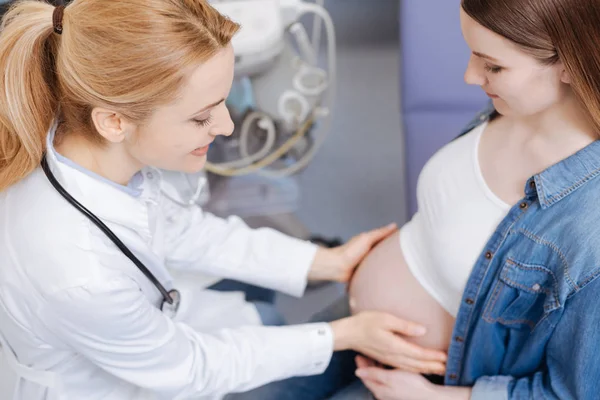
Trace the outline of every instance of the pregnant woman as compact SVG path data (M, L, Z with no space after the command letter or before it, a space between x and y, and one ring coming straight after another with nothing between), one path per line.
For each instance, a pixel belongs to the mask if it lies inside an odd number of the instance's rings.
M600 340L600 310L597 306L600 283L600 114L600 0L463 0L460 12L463 35L472 52L465 75L467 83L480 86L490 97L494 107L482 114L459 137L435 154L421 172L417 191L419 212L398 232L380 243L361 264L349 288L349 298L319 317L324 318L366 310L386 310L402 318L425 325L426 335L404 339L416 346L407 351L404 370L384 369L359 356L357 371L353 354L338 354L323 376L294 379L279 383L281 392L272 391L273 397L248 397L264 400L322 400L355 381L355 372L378 400L460 399L596 399L600 388L600 366L596 354ZM438 363L423 362L422 346L448 352L443 386L434 384L415 372L441 373ZM345 399L372 399L362 388L346 393Z

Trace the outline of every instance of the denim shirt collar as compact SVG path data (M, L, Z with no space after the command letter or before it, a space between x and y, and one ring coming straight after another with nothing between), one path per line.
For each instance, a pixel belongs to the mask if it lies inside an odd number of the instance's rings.
M529 193L531 181L534 181L538 199L542 209L546 209L555 204L575 191L600 174L600 140L596 140L576 153L550 167L528 180L525 187L525 193ZM484 111L478 114L476 118L467 127L461 135L469 131L478 125L491 119L497 115L497 113L491 102L490 102Z
M534 177L536 184L540 204L543 209L547 208L558 202L572 193L600 174L600 141L598 139L573 155L548 168Z

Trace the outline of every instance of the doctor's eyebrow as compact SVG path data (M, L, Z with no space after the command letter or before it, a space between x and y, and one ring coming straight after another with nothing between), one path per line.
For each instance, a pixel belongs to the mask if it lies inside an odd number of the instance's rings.
M192 115L191 117L197 116L198 114L202 113L211 108L215 107L219 105L225 101L224 97L223 99L220 100L216 102L206 106Z

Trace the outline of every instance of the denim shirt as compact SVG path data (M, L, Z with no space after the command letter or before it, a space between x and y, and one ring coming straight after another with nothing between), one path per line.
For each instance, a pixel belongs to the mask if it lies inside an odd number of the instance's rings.
M475 264L467 284L455 325L447 363L446 384L453 386L473 386L472 400L516 399L600 399L600 278L600 206L600 141L595 141L582 150L529 179L525 185L523 197L508 213L492 235ZM478 116L465 130L463 134L495 115L494 109L490 108Z

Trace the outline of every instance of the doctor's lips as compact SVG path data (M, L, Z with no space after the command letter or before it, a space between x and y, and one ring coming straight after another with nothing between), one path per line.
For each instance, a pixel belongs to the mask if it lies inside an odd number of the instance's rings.
M206 155L210 147L210 142L208 145L202 147L196 148L193 152L192 150L191 154L197 156L202 156Z

